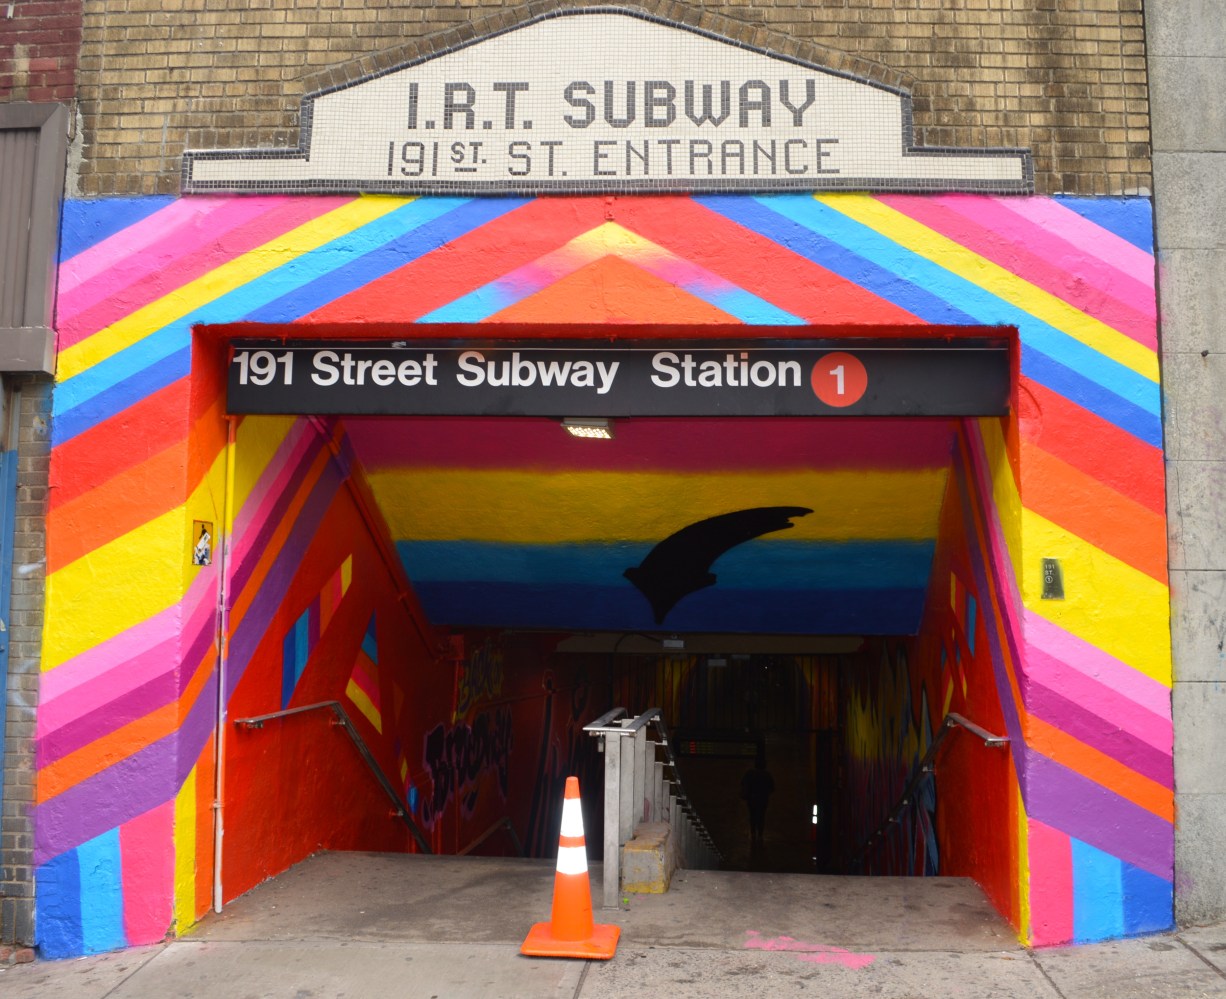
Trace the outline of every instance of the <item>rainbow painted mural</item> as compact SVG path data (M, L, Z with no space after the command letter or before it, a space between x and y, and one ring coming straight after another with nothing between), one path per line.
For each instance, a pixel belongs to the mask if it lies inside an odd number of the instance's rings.
M448 656L430 622L446 622L467 602L512 615L493 624L548 627L522 586L576 583L630 565L653 533L623 520L599 534L550 523L448 516L455 488L486 499L519 488L518 511L534 503L523 454L510 447L455 451L443 427L430 439L387 439L373 423L262 418L237 421L228 438L218 325L242 322L332 330L420 323L598 324L613 338L622 324L816 327L974 325L1016 329L1021 362L1012 416L920 431L864 451L854 473L915 496L914 521L867 516L833 533L824 519L792 537L767 538L795 574L762 579L731 566L746 588L819 588L831 576L821 546L858 545L881 564L862 585L912 594L901 615L919 628L926 588L951 586L931 573L947 489L962 484L962 522L977 554L958 568L980 623L974 648L1009 738L1008 898L994 896L1029 943L1096 940L1170 926L1173 865L1169 612L1151 213L1149 200L796 194L779 196L577 198L211 197L121 199L66 204L58 305L60 348L54 406L44 659L38 719L37 890L39 946L54 956L146 943L190 926L208 907L215 872L212 819L218 702L234 716L330 696L346 704L407 799L427 790L426 737L454 717L452 673L433 686L421 678ZM644 424L644 464L605 468L551 458L550 472L578 479L575 502L598 495L600 476L617 478L618 512L660 492L693 499L730 468L699 438L678 462ZM820 497L824 444L779 455L762 450L737 505L755 505L765 481L770 504L803 490ZM269 758L259 744L227 728L224 779L244 785ZM227 894L269 875L254 858L255 841L226 837ZM324 810L273 800L290 842L307 843ZM317 837L341 847L409 849L403 830L364 841L339 828ZM193 522L215 524L219 560L192 565ZM1042 600L1042 558L1062 560L1066 599ZM536 748L507 737L512 791L519 753ZM395 544L393 559L362 535L362 524ZM721 609L694 605L692 627L706 627ZM950 702L928 694L934 725ZM630 546L602 564L609 542ZM609 606L594 585L590 607Z

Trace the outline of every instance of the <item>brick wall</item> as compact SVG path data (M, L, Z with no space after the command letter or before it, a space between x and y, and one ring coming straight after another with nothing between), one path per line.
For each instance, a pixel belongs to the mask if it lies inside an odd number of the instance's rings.
M82 0L0 0L0 101L69 102L74 97L75 74L81 37Z
M1036 191L1043 193L1115 194L1149 192L1151 176L1142 0L733 0L692 7L667 0L645 0L636 6L675 21L690 23L757 45L911 89L919 142L924 145L1029 147L1035 153ZM179 187L180 155L185 148L295 147L298 106L303 94L330 82L393 65L558 6L553 0L540 0L518 7L477 0L435 3L424 0L85 0L79 86L86 133L77 187L82 195L175 193Z
M48 480L51 383L48 377L31 376L9 380L10 389L20 387L17 500L14 539L12 604L8 624L9 662L5 715L4 797L0 820L0 943L30 946L34 941L33 825L30 813L35 799L34 735L40 666L45 568L45 517Z

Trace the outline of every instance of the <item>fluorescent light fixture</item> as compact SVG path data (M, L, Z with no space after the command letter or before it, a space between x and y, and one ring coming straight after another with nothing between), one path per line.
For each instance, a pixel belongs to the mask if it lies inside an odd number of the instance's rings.
M567 417L562 420L563 428L572 436L590 439L613 439L611 421L603 418L579 418Z
M670 650L684 650L685 646L684 639L674 637L662 639L662 648Z

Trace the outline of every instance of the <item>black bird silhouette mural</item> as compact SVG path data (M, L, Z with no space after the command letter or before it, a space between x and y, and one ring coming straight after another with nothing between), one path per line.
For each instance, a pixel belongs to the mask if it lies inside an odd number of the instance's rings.
M711 517L684 527L655 545L639 565L626 569L623 575L646 597L654 612L656 624L660 624L675 605L686 595L714 584L718 578L709 570L714 561L731 548L764 534L792 528L792 518L811 514L813 509L791 506L752 508Z

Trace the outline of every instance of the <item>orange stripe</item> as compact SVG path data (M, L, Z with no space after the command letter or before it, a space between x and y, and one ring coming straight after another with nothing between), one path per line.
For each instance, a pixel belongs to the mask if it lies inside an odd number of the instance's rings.
M1101 482L1032 444L1022 442L1024 477L1021 494L1026 507L1164 584L1167 580L1167 534L1164 516L1115 491Z
M1026 720L1027 742L1030 747L1106 788L1168 822L1174 822L1173 792L1158 783L1137 773L1115 759L1083 743L1052 725L1033 716L1028 716Z
M48 765L39 771L38 802L43 802L95 775L177 730L191 709L210 675L214 655L211 650L198 666L190 682L179 699L162 706Z
M184 493L184 456L181 444L176 444L121 472L92 489L60 505L48 513L47 547L48 573L53 572L181 504Z
M572 837L561 835L559 839L559 847L564 848L568 847L572 848L579 847L585 847L585 837Z
M173 701L40 769L38 785L38 802L42 803L130 756L134 753L176 730L178 719L177 706Z

